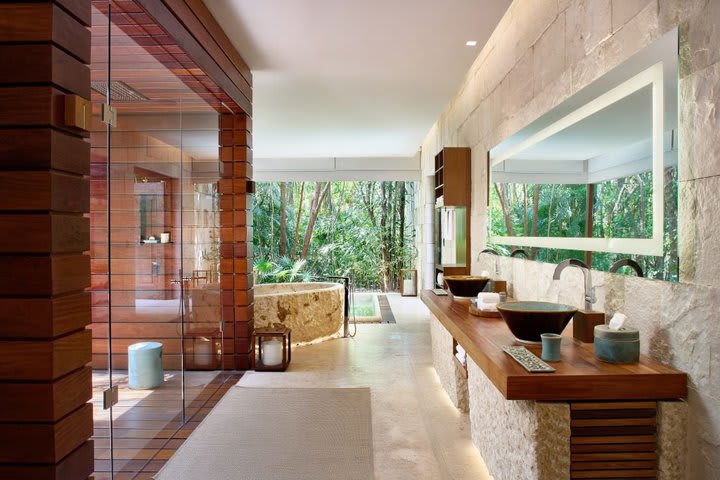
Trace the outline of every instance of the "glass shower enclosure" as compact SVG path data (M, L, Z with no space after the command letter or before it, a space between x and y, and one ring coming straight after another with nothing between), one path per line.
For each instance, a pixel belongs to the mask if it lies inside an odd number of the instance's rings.
M126 478L140 472L153 471L153 464L188 422L194 418L225 379L226 337L221 304L218 121L218 112L197 94L181 76L183 67L170 47L153 39L161 33L137 27L141 13L132 10L131 2L93 1L91 82L95 124L91 135L91 236L93 368L96 461L95 478ZM139 385L129 377L129 348L140 343L157 349L162 372L156 385Z

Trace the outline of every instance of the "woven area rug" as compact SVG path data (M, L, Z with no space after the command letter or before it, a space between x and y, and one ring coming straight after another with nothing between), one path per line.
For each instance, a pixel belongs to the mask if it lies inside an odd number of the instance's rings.
M341 388L335 389L313 388L255 388L235 387L230 390L155 477L162 480L218 480L222 479L245 480L329 479L364 480L373 479L373 463L370 388Z

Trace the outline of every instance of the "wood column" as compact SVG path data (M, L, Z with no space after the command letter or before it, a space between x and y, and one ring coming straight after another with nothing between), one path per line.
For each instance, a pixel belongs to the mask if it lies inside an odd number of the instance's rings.
M252 177L251 118L244 114L222 114L220 118L219 144L220 148L221 170L220 190L221 196L221 263L223 310L224 323L233 322L234 351L232 365L239 370L247 370L250 366L250 339L253 329L253 309L254 305L252 267L252 194L248 192L248 183ZM225 332L228 337L232 332Z
M0 286L0 479L86 479L93 471L92 422L90 359L91 355L90 332L85 329L90 320L89 271L89 221L86 214L89 210L89 145L86 131L67 125L84 123L87 117L79 97L90 99L90 0L0 2L0 108Z

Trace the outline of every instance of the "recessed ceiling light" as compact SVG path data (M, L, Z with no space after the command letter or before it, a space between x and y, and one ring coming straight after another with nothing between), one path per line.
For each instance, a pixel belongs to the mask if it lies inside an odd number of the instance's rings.
M471 41L467 41L465 45L468 46L475 46L477 45L477 41L473 40L469 40Z

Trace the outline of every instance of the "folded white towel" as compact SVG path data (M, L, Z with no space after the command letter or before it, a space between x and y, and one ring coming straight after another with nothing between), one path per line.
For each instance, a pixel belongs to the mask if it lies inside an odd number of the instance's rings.
M462 365L465 365L466 363L466 355L464 354L456 353L455 356Z
M482 303L487 304L496 304L500 302L500 297L499 293L489 292L479 292L477 298L478 300L478 304Z
M464 355L466 352L462 346L458 344L456 347L456 352Z
M483 312L498 312L497 308L496 303L486 303L479 301L476 304L477 309Z

